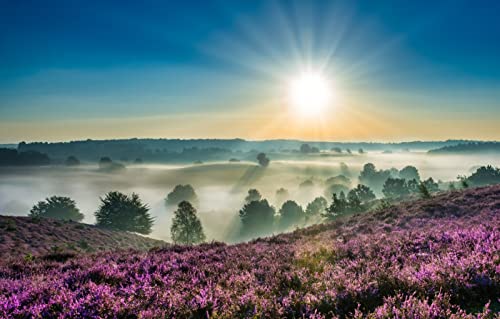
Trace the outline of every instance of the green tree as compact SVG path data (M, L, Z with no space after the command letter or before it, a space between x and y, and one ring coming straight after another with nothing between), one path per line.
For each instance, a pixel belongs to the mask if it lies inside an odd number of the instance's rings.
M332 202L329 207L328 207L324 216L327 219L334 219L334 218L347 212L348 204L347 200L346 200L344 192L340 192L339 197L335 192L332 197Z
M239 215L242 223L242 227L241 232L244 237L252 237L257 236L268 235L272 233L275 213L275 209L269 204L267 200L263 199L258 201L252 201L244 205L244 207L239 211Z
M256 158L260 166L265 167L269 166L270 160L266 155L265 153L259 153Z
M84 216L79 210L76 205L75 201L68 197L57 196L53 196L43 201L39 201L31 210L29 216L37 218L51 218L61 220L68 220L79 221L83 220Z
M245 202L248 203L252 202L253 201L259 201L262 199L262 195L260 193L257 189L250 189L248 192L247 196L245 198Z
M355 188L350 191L349 190L348 198L351 193L355 194L361 203L366 203L375 199L376 199L376 197L374 193L368 186L360 184L358 184Z
M399 171L399 177L408 181L413 180L420 181L420 176L417 168L413 166L407 166L405 167Z
M65 162L66 167L67 166L76 166L80 165L80 161L74 156L68 156Z
M420 195L422 198L427 199L431 197L431 195L425 183L424 182L420 182L419 187L419 191Z
M404 179L394 178L389 178L384 182L382 193L388 198L396 198L405 196L409 195L410 191L409 190L406 182Z
M289 229L294 226L297 226L303 224L305 217L304 212L301 206L294 201L289 200L284 203L279 211L279 227L281 230L285 230Z
M150 216L148 206L141 201L138 195L134 193L130 196L116 191L105 194L105 198L101 198L101 204L95 213L96 221L96 225L112 229L135 232L143 234L147 234L151 233L154 222L154 218Z
M187 201L183 201L178 205L178 209L174 213L171 229L171 234L172 240L176 243L184 244L189 245L196 244L204 241L206 237L205 236L202 225L196 214L196 209Z
M185 185L176 185L172 191L166 196L165 202L166 206L176 206L183 201L188 201L196 206L198 205L198 198L196 193L194 189L189 183Z
M321 196L316 198L311 202L307 205L305 213L308 220L324 214L325 213L328 206L327 201L324 197Z
M432 177L431 177L426 180L422 182L430 193L438 192L439 191L439 187L438 183L435 182Z

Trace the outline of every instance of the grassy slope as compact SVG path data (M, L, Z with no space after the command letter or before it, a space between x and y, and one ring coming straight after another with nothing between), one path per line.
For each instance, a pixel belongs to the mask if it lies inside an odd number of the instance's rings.
M15 257L24 256L28 254L37 255L42 255L53 251L55 246L59 250L79 252L83 252L106 251L120 249L130 249L145 250L166 244L162 241L153 239L130 233L103 229L93 225L71 222L60 221L49 219L35 219L27 217L0 216L0 260L4 260L8 257Z

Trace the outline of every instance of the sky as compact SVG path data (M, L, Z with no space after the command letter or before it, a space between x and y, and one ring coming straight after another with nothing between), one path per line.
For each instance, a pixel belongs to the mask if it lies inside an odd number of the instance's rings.
M0 0L0 143L27 141L55 141L138 137L169 138L201 138L292 139L346 141L381 141L438 140L454 138L500 140L500 1L274 1L270 0L234 1L26 1ZM315 72L326 78L333 97L321 114L306 117L289 106L289 83L305 72Z

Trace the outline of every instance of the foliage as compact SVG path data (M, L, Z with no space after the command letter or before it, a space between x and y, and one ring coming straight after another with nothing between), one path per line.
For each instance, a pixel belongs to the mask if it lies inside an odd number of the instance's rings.
M248 203L252 202L253 201L259 201L262 199L262 195L260 193L257 189L250 189L248 192L246 197L245 198L245 202Z
M299 184L299 188L303 189L304 188L310 188L314 186L314 182L310 179L304 181Z
M483 186L487 185L500 184L500 169L489 165L487 166L482 166L477 169L473 174L466 179L468 183L473 186Z
M363 166L362 172L361 170L360 174L358 178L361 184L368 186L372 189L377 193L380 193L386 180L391 176L391 170L377 170L374 164L368 163Z
M68 166L76 166L80 165L80 161L74 156L68 156L66 160L65 161L65 165Z
M183 201L178 205L178 209L174 213L171 229L171 234L172 240L176 243L191 245L192 244L196 244L204 241L206 237L205 236L203 230L202 225L200 221L196 215L196 210L188 201Z
M103 227L118 230L134 232L145 234L151 233L154 222L154 218L150 216L148 206L141 201L138 195L134 193L130 196L119 192L114 191L106 194L105 198L101 198L101 204L95 214L96 220L96 224Z
M185 185L176 185L172 191L168 194L165 200L166 206L176 206L183 201L187 201L197 206L198 204L198 198L196 193L194 189L189 183Z
M430 191L429 190L426 185L426 183L422 182L421 182L418 187L420 195L422 198L427 199L431 197Z
M309 219L314 217L323 215L325 213L328 206L327 200L323 197L321 196L316 198L311 202L307 205L305 213L307 218L309 218Z
M399 171L399 177L408 181L413 180L420 181L420 176L418 170L418 169L413 166L407 166L405 167Z
M114 172L121 171L125 169L124 165L120 163L116 163L111 160L111 158L107 157L101 157L99 161L99 168L101 171L110 172Z
M384 184L383 189L382 191L385 197L390 198L398 198L406 196L410 194L410 191L408 187L407 183L404 179L396 178L388 178Z
M305 154L312 153L318 153L320 152L319 148L315 147L311 147L309 144L305 143L300 146L300 152Z
M265 153L259 153L256 158L260 166L265 167L269 166L270 160Z
M357 186L348 193L348 199L350 194L354 194L351 196L355 196L354 195L358 198L361 203L366 203L375 199L376 199L376 197L372 190L367 186L366 185L358 184Z
M51 163L50 158L46 154L36 151L19 151L15 149L4 148L0 148L0 166L39 166L48 165Z
M57 196L53 196L43 201L38 202L31 210L29 216L35 218L51 218L61 220L68 220L79 221L83 220L84 216L79 210L76 205L75 201L68 197Z
M273 229L274 217L276 213L274 208L270 205L267 200L263 199L264 200L257 200L246 203L243 208L239 211L239 215L242 223L242 227L241 232L243 237L253 237L258 236L267 235L271 234Z
M289 200L284 203L279 211L279 221L278 225L281 230L287 230L295 226L299 226L303 224L305 220L305 214L301 206L294 201Z

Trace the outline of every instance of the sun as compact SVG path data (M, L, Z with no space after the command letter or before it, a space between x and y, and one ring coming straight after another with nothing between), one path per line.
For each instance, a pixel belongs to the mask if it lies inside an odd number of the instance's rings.
M288 96L289 104L298 114L306 116L315 116L320 115L325 111L332 101L333 95L333 89L330 81L320 73L314 72L305 72L300 74L291 80L288 87Z

